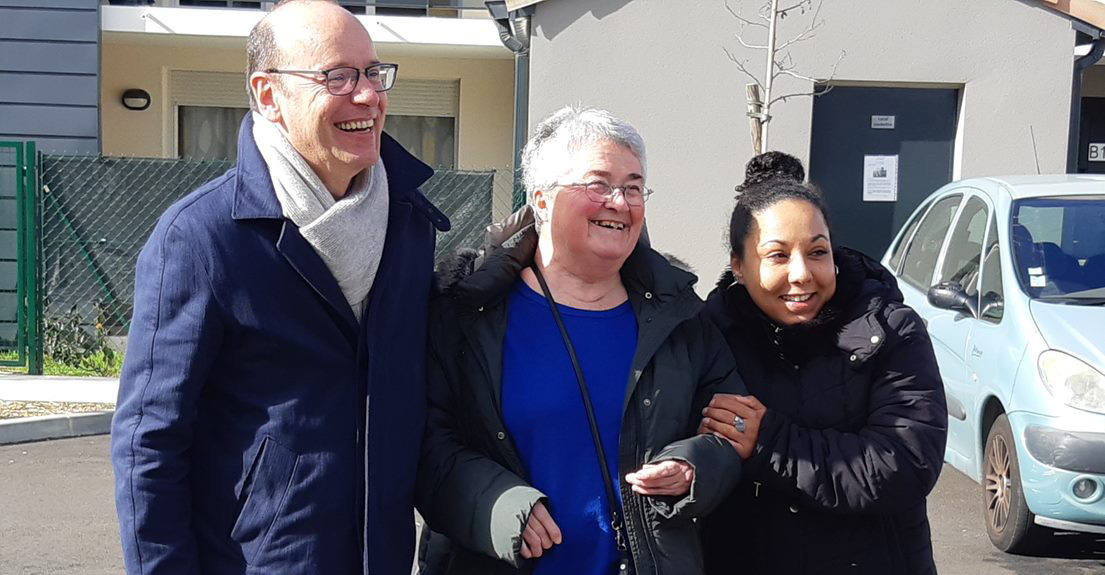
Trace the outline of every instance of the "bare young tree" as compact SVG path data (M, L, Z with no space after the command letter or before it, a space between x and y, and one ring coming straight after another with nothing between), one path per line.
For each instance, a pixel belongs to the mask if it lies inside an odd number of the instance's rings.
M745 85L754 154L759 154L767 149L772 106L787 99L802 96L817 96L828 92L832 87L829 83L835 76L837 67L846 54L842 50L827 79L820 80L798 73L789 48L797 43L812 40L825 21L819 17L824 0L767 0L752 17L745 16L731 6L730 0L726 0L726 8L740 23L740 30L735 36L741 46L749 50L763 50L766 61L765 69L762 75L754 73L749 58L739 58L728 48L724 48L728 58L753 82ZM778 22L795 13L802 15L809 14L809 22L798 34L783 42L778 41ZM813 87L810 91L773 94L774 81L782 76L786 76L811 83ZM766 34L766 44L757 44L749 40L747 35L751 30L761 35Z

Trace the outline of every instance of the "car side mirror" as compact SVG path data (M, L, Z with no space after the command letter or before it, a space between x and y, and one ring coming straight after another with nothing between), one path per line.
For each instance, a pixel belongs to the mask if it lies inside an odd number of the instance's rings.
M963 312L977 319L978 315L977 304L962 288L957 282L943 282L931 287L927 293L928 302L937 308Z

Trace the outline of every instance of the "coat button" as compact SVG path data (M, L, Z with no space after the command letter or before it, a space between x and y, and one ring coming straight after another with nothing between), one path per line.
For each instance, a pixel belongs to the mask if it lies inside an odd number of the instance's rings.
M878 335L870 337L870 341L873 345L874 344L878 343L880 339Z
M799 510L796 506L793 505L789 507L789 511L793 514L797 514Z
M645 398L643 401L643 405L646 407L650 407L652 404L652 402L650 398Z
M653 296L651 292L645 292L644 295L645 299L652 299Z
M483 306L479 306L477 310L478 312L482 312L484 311L484 307Z
M506 436L504 432L500 431L501 432L498 432L496 436L498 440L504 440Z
M852 354L849 359L850 359L850 361L854 362L857 360L857 356L854 354Z

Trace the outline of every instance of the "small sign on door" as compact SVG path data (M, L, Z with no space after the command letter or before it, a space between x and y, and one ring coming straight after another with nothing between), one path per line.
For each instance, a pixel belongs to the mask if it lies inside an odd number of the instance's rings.
M898 155L864 155L863 202L896 202L898 198Z
M1093 162L1105 162L1105 143L1090 143L1088 153L1088 161Z
M871 129L887 129L891 130L895 129L896 116L892 115L871 115Z

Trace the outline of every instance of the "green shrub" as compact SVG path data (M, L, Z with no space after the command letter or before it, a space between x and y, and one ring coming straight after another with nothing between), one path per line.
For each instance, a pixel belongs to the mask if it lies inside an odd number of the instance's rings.
M109 347L105 335L102 318L98 318L95 327L88 326L83 323L81 314L74 308L59 316L44 318L43 349L45 357L45 370L48 374L61 375L84 375L117 376L121 368L122 356Z

